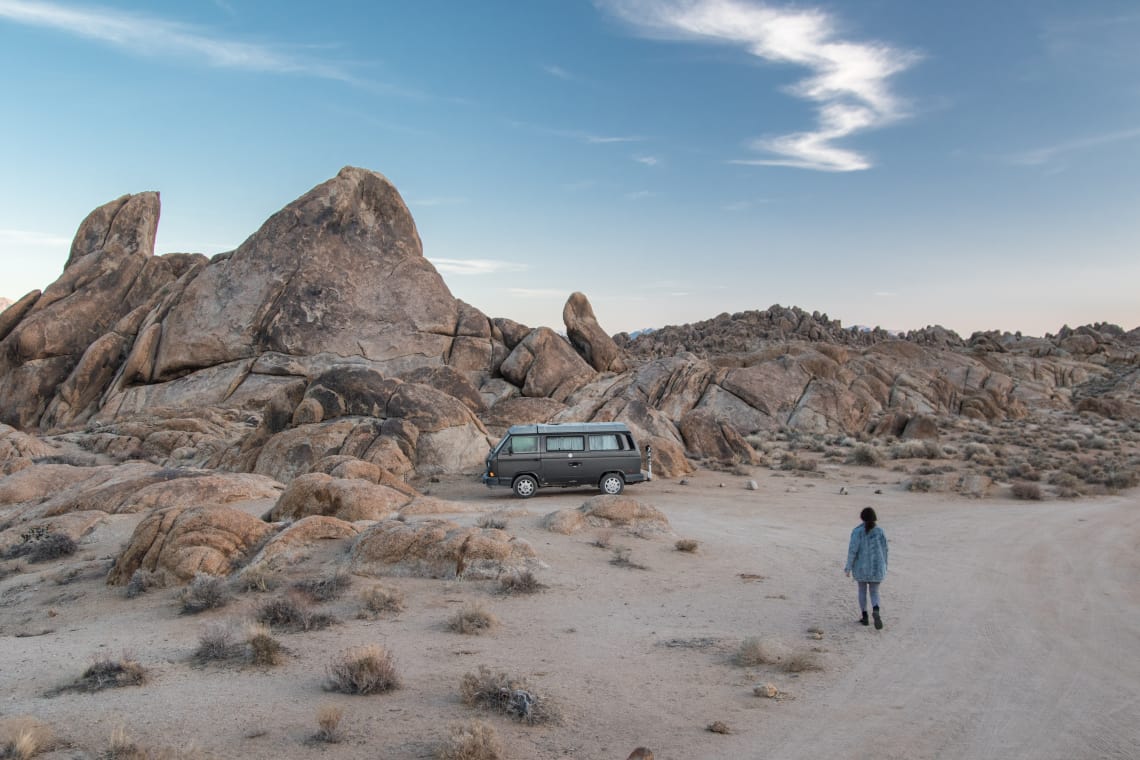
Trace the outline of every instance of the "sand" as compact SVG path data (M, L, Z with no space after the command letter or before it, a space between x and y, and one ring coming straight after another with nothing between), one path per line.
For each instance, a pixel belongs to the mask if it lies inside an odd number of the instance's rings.
M666 513L674 533L635 535L617 529L608 550L595 545L596 530L561 536L540 527L545 513L579 506L592 491L548 490L525 502L464 477L431 484L431 494L477 508L452 518L466 525L489 513L511 509L507 530L532 544L547 565L537 576L549 588L535 595L503 596L495 582L355 577L347 595L323 606L342 620L327 630L277 635L289 653L280 667L194 663L191 657L207 625L248 620L268 595L244 592L223 609L183 616L172 589L156 589L130 600L101 578L140 516L114 516L89 535L73 558L25 566L0 581L0 720L32 715L50 726L61 746L43 757L96 758L118 727L143 746L176 748L191 756L226 758L431 758L453 724L476 717L495 727L509 758L625 758L636 746L650 747L659 760L703 758L1138 758L1140 748L1140 491L1076 500L1016 501L1007 494L983 499L906 492L888 470L827 464L818 478L760 469L746 475L701 471L681 482L659 479L626 492ZM858 625L854 583L842 573L847 537L867 504L875 507L891 543L890 573L883 587L883 631ZM531 689L560 707L562 724L532 726L463 705L458 694L460 679L483 665L526 679ZM404 686L385 695L351 696L324 691L327 663L349 647L375 643L390 649ZM47 694L78 677L93 661L127 655L149 669L148 684L93 693ZM380 582L406 593L405 611L373 620L357 620L358 592ZM453 633L445 621L474 600L500 619L499 627L478 637ZM287 572L290 579L320 577L344 562L347 542L332 541ZM343 709L339 744L315 743L317 711L327 704ZM733 662L743 640L754 636L779 662L743 667ZM792 673L783 664L793 657L813 657L819 669ZM611 564L614 547L625 547L635 568ZM699 541L695 554L675 550L678 537ZM774 685L777 698L754 695L754 686ZM716 720L728 726L727 735L706 730ZM258 515L266 503L243 506Z

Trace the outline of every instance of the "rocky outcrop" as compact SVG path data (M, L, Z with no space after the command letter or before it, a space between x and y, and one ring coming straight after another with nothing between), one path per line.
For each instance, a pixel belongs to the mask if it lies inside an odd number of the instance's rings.
M610 336L604 332L598 323L590 303L585 295L579 292L571 294L563 309L563 319L569 340L589 365L599 372L624 372L627 366L621 351Z
M413 497L398 490L358 479L342 479L319 473L311 473L294 479L270 511L263 518L268 521L295 520L314 515L333 517L349 522L381 520L394 515L401 507L411 502Z
M535 568L540 564L533 548L527 543L501 530L466 527L444 520L429 520L412 524L390 520L376 524L360 535L352 549L350 564L353 573L368 575L410 575L440 578L496 578L503 574Z
M614 496L603 495L593 497L576 509L561 510L550 513L543 518L543 524L546 529L556 533L569 534L575 533L587 527L600 528L621 528L641 533L670 532L671 527L666 516L657 508L625 495Z
M568 342L549 328L542 327L531 331L511 352L499 367L503 377L521 389L522 395L533 397L547 397L557 401L564 401L574 392L593 379L595 372L574 350Z
M153 512L145 517L134 530L126 548L116 561L106 580L111 585L127 584L134 572L141 569L155 574L168 581L186 582L199 573L225 577L235 570L261 542L275 531L272 526L244 512L228 507L174 507Z

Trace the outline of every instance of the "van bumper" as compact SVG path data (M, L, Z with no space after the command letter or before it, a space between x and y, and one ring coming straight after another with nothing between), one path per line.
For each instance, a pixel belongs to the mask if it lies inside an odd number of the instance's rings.
M485 472L481 477L482 483L489 488L497 486L505 486L510 487L512 484L509 478L494 477L488 476Z
M643 470L636 474L628 473L623 473L623 476L627 484L639 483L648 481L649 477L646 471Z

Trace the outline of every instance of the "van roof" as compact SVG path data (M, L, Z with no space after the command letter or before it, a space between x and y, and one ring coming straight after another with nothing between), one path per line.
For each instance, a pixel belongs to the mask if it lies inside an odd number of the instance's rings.
M586 422L584 423L565 423L543 424L517 425L511 426L508 431L509 435L576 433L584 434L610 432L621 433L630 432L628 427L625 423L615 422Z

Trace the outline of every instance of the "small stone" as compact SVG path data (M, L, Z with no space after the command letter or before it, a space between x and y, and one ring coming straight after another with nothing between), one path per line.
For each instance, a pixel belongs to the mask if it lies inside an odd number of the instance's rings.
M727 724L718 720L708 725L707 730L711 732L722 734L730 734L731 731Z
M777 687L770 682L754 687L753 692L755 696L767 698L776 698L779 694Z
M754 480L749 480L746 485L747 490L754 491L758 490L758 483Z

